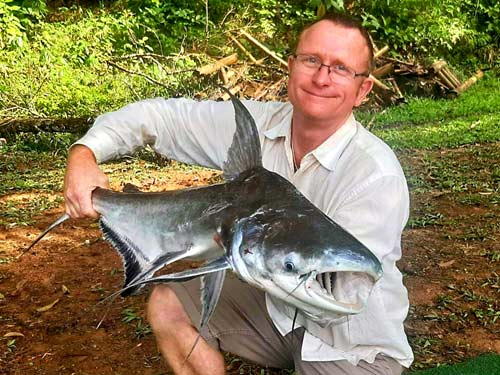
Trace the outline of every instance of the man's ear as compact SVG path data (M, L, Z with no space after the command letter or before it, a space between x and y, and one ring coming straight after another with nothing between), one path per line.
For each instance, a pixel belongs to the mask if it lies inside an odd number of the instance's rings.
M368 77L363 80L358 90L356 100L354 106L355 107L357 107L361 105L364 99L368 94L371 90L373 86L373 80L370 78L372 77Z

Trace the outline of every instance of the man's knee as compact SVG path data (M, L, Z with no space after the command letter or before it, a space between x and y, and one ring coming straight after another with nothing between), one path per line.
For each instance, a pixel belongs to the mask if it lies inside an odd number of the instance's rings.
M166 285L158 285L153 290L149 298L147 312L148 321L153 331L157 335L176 334L182 327L182 325L193 325L183 306L174 291Z

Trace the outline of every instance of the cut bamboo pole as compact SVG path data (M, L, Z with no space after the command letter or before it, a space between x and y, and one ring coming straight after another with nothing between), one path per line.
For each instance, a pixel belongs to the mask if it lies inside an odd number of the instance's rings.
M379 78L388 74L392 73L394 69L394 64L392 63L388 63L378 68L373 71L372 75L378 78Z
M252 36L245 31L246 30L240 30L241 34L245 36L248 40L264 52L277 61L281 64L283 68L287 69L288 65L286 61L282 59L273 51L272 51L265 46Z
M374 55L374 60L378 59L378 58L384 54L389 50L389 46L385 45L387 46L385 46L381 49L375 52Z
M258 65L260 64L259 62L238 40L231 35L230 36L231 40L235 43L250 60L254 63Z
M375 77L374 77L371 73L369 77L374 83L374 85L386 91L392 91L391 89Z
M460 82L458 79L451 71L448 67L444 67L442 70L442 71L452 83L453 83L455 88L459 86L460 86Z
M229 89L230 92L234 95L242 89L242 85L240 84L237 85ZM222 100L226 101L229 100L230 97L229 94L225 93L221 96Z
M448 70L446 61L442 60L440 60L433 63L432 67L436 73L445 85L450 89L456 89L460 83L456 77Z
M480 79L484 76L484 75L483 71L479 70L478 70L475 75L471 77L465 81L457 88L457 92L460 93L464 91L474 84Z
M206 65L198 69L199 74L207 75L217 71L220 70L221 67L233 64L237 62L238 60L237 54L232 54L216 61L216 62Z

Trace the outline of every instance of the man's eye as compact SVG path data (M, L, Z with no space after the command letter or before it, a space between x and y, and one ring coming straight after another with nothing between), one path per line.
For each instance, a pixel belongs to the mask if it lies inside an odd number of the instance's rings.
M340 71L344 72L348 71L348 68L346 66L342 65L337 65L335 66L338 71Z
M318 59L316 57L312 56L305 56L303 59L304 62L311 65L314 65L318 63Z

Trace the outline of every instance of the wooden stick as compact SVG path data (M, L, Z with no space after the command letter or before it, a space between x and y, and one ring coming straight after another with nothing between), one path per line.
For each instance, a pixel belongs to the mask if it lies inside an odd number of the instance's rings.
M379 80L372 75L370 74L369 78L374 82L374 85L386 91L392 91L391 89Z
M385 46L381 49L376 52L375 52L374 56L374 60L378 59L378 58L384 54L389 50L389 46L385 45L387 46Z
M392 63L388 63L378 68L373 71L372 75L378 78L379 78L388 74L392 73L394 69L394 64Z
M230 36L231 40L239 47L252 62L258 65L260 64L250 52L236 39L231 35Z
M283 68L287 69L289 67L288 66L287 62L282 59L273 51L272 51L262 44L252 36L245 31L246 30L241 30L241 34L244 35L247 39L264 52L277 61L281 64Z
M398 96L399 99L403 98L403 95L398 85L397 84L396 80L394 78L390 78L392 86L393 86L394 90Z
M480 79L484 76L484 74L482 70L478 70L475 75L471 77L464 82L457 88L457 92L460 93L464 91L474 84Z
M231 92L234 95L242 89L242 85L240 84L237 85L232 88L228 90ZM230 98L229 94L225 93L220 97L225 101L228 100Z
M216 62L206 65L198 69L198 73L205 75L210 74L216 71L220 70L220 68L224 66L233 64L237 62L238 60L237 54L232 54L216 61Z
M228 77L226 71L226 69L223 65L220 69L220 75L223 82L224 86L227 86L228 84Z

